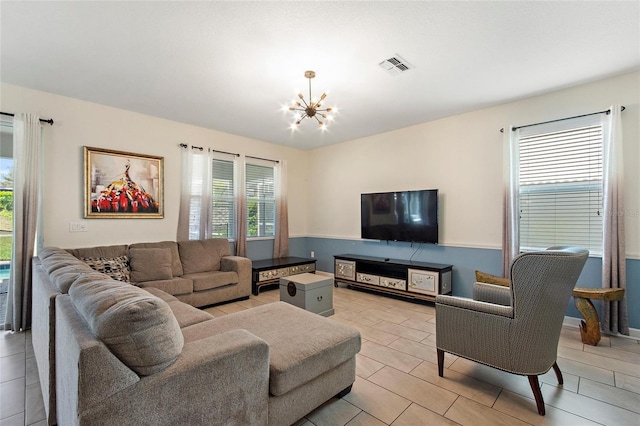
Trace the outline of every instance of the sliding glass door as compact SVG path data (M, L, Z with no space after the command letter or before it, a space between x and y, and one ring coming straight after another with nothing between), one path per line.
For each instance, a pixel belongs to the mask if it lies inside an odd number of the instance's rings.
M7 305L7 294L13 243L13 239L12 235L13 231L13 128L10 123L0 122L0 330L4 324Z

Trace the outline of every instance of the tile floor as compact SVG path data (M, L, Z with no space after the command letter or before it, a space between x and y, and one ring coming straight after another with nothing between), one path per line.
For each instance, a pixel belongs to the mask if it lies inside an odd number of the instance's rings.
M407 302L340 287L334 290L334 306L336 314L329 318L357 327L362 335L362 350L357 356L357 378L351 393L341 399L333 399L297 422L297 426L344 425L492 425L547 424L552 425L640 425L640 344L637 340L605 336L597 347L582 345L578 329L567 327L563 329L558 352L558 363L564 375L565 386L559 387L552 371L541 377L542 392L546 403L546 417L538 416L527 378L509 374L447 354L444 379L437 375L435 340L435 310L433 306ZM0 331L0 425L20 425L45 424L43 406L29 333L14 334ZM251 299L206 309L215 316L224 315L280 299L278 290L268 290Z

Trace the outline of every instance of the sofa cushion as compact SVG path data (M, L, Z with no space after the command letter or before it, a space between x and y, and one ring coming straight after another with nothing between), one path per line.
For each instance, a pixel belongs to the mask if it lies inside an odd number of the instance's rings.
M172 276L178 277L183 275L183 270L178 249L178 244L174 241L164 241L160 242L140 243L131 244L128 249L151 248L168 248L171 252L171 258Z
M49 246L51 247L46 247L40 250L37 255L41 260L46 258L54 254L62 253L63 252L67 253L66 252L65 250L57 247L55 247Z
M193 293L193 280L180 277L174 277L174 278L167 280L148 281L140 283L139 282L139 286L145 289L151 287L157 288L171 295L177 296L182 295L189 294Z
M131 271L131 281L137 283L147 281L167 280L173 278L171 252L169 248L129 248L129 263Z
M194 307L186 303L177 300L168 302L168 304L171 310L179 324L180 328L183 328L195 324L213 319L212 315L204 311Z
M238 274L234 271L211 271L209 272L204 272L185 275L182 277L193 280L193 291L202 291L238 283Z
M107 275L99 273L85 264L84 266L78 265L71 265L63 267L52 272L49 277L52 282L62 294L68 293L70 287L77 281L79 277L91 277L90 280L109 279Z
M92 282L97 281L109 281L110 277L107 275L96 271L90 268L92 270L89 272L83 272L77 275L75 279L71 285L81 285Z
M110 246L102 246L68 249L66 251L75 257L79 259L84 258L114 258L127 255L128 245L112 245Z
M82 258L81 260L95 270L111 277L112 279L125 282L130 282L130 269L127 255L111 258L102 257L96 258Z
M220 270L220 263L222 256L231 255L228 240L220 238L218 239L209 239L199 240L179 241L178 244L179 253L182 264L184 275L202 272L216 271Z
M76 309L86 321L94 335L98 338L127 366L140 375L150 375L163 370L174 362L181 353L184 342L177 320L166 302L137 287L109 280L71 286L69 294Z
M269 359L270 365L269 386L271 395L282 395L299 386L329 371L350 359L360 350L360 334L355 328L301 309L283 302L277 302L222 316L187 327L182 330L186 343L212 335L236 329L244 329L269 343Z
M63 267L68 266L81 264L82 261L65 252L66 253L58 253L49 255L47 258L41 260L41 265L49 275L54 271Z
M166 302L178 301L178 299L174 296L167 293L157 288L153 287L146 287L148 288L144 288L144 290L157 297L158 297Z

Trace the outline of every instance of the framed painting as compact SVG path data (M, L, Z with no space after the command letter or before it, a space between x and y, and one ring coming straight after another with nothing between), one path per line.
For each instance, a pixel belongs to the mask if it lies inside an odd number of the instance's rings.
M164 196L163 192L164 180L164 158L162 157L125 152L90 147L84 146L85 199L85 218L164 218Z

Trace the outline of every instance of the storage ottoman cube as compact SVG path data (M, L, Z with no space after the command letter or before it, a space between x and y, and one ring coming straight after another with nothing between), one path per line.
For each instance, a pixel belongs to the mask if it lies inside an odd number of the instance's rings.
M280 300L311 312L325 316L329 316L334 314L333 303L333 280L331 277L307 273L285 277L280 279Z

